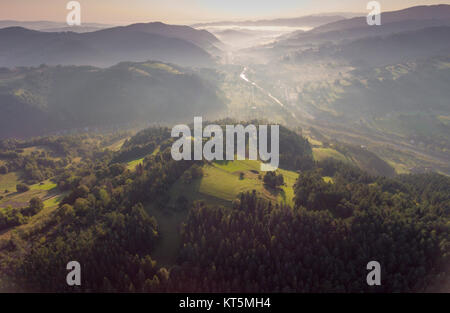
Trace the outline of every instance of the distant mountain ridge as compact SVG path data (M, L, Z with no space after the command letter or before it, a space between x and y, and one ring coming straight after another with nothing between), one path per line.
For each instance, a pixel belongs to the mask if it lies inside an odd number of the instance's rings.
M81 32L98 30L110 27L112 27L111 25L98 23L83 23L79 26L68 26L66 22L43 21L27 21L5 20L0 20L0 28L17 27L21 27L41 31L66 31Z
M111 66L122 61L133 61L137 62L151 59L174 63L184 66L208 66L214 63L213 57L207 51L217 54L220 42L215 36L204 30L197 30L187 26L179 26L160 23L149 23L145 24L133 24L128 26L114 27L86 33L64 32L44 32L31 30L20 27L13 27L0 29L0 66L6 67L21 66L37 66L41 64L58 65L89 65L105 67Z
M441 20L450 19L450 5L441 4L443 5L415 6L401 10L381 13L381 23L382 25L410 20ZM340 31L354 28L371 27L367 23L367 16L362 16L360 17L355 17L350 19L342 20L323 25L315 28L311 31L317 33L319 32Z
M191 26L196 27L227 26L233 25L240 26L285 26L296 27L305 26L314 27L325 24L342 20L346 19L349 14L341 14L337 13L332 15L315 15L305 16L293 18L287 18L269 19L249 21L225 21L206 23L198 23Z
M306 32L302 31L294 32L280 37L275 45L275 48L286 49L284 48L292 49L304 47L316 46L334 44L341 44L346 45L350 42L357 40L363 40L369 37L387 37L396 34L415 31L419 31L426 28L446 27L450 27L450 5L436 5L432 6L419 6L397 11L382 13L380 26L369 26L366 20L366 16L339 21L323 25Z

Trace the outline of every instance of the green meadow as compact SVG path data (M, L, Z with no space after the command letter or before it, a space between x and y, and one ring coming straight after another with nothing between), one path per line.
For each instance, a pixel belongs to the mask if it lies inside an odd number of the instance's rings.
M6 189L10 192L16 192L16 185L21 182L20 181L20 176L18 172L12 172L2 175L0 175L0 196L1 194L2 196Z
M330 148L313 148L313 156L316 161L322 161L328 158L329 158L344 162L351 162L348 158L341 153L334 149Z
M280 169L276 170L284 176L285 185L277 190L269 190L264 186L263 179L265 172L260 172L260 162L249 160L237 160L235 161L217 161L203 166L203 177L186 184L180 180L176 182L170 191L171 204L174 205L177 198L182 195L191 201L198 200L204 200L226 206L231 206L231 202L238 197L240 193L256 191L258 195L267 200L277 202L293 205L293 186L298 176L298 173ZM243 173L243 178L241 179L241 173Z
M0 201L0 207L4 208L9 207L17 208L26 207L29 201L34 197L39 197L43 202L45 207L56 207L62 199L63 196L58 192L56 184L49 180L47 180L40 183L29 186L30 190L22 193L17 193L15 185L10 188L8 194L4 193L3 189L0 189L0 195L4 196ZM9 173L6 175L1 175L0 179L4 178L3 176L9 176L15 179L15 184L19 183L20 179L16 176L11 176L15 173Z

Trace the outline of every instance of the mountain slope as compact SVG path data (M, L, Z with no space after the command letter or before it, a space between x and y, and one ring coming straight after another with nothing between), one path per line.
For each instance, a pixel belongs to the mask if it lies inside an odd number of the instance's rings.
M363 16L339 21L323 25L307 32L300 31L292 33L280 38L278 46L304 46L329 42L338 42L346 40L354 40L366 37L381 36L387 36L395 33L418 30L425 28L445 26L450 26L450 5L439 5L435 6L421 6L409 8L404 10L382 13L380 26L369 26L366 20L366 16Z
M304 62L326 58L330 58L342 60L354 66L363 67L381 66L415 60L419 58L426 58L435 56L446 55L450 53L450 26L424 28L416 31L410 31L398 33L386 36L376 36L363 38L344 43L322 45L315 49L308 49L294 54L297 61Z
M220 45L220 41L212 34L205 30L198 30L188 26L180 25L169 25L159 22L155 22L151 23L142 23L134 24L123 27L118 27L118 29L125 29L129 31L146 32L144 33L155 34L172 38L182 39L195 44L200 47L206 50L210 49L214 49L215 45Z

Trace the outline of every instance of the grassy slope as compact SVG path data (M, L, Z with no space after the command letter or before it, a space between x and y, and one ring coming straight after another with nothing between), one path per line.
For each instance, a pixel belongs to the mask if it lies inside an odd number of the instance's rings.
M113 143L110 145L105 147L105 149L108 149L112 151L119 151L123 145L124 143L128 138L124 138L120 140L117 140L119 141Z
M50 218L52 213L57 209L58 205L66 194L58 191L55 184L49 181L45 181L42 185L38 184L30 186L30 190L24 193L16 193L8 195L8 197L0 201L0 207L5 207L9 205L13 207L25 207L30 199L34 197L40 197L43 201L44 205L44 209L35 215L31 217L27 223L7 230L0 233L0 240L9 240L14 233L21 232L30 232L34 229L37 228Z
M190 200L204 200L218 204L227 206L231 206L231 201L237 198L240 193L255 190L259 196L268 200L282 202L288 204L292 204L293 192L292 187L299 174L294 172L278 169L278 172L282 173L284 177L286 185L276 192L265 188L262 180L258 178L258 172L263 177L265 172L260 172L260 161L240 160L231 162L225 161L212 163L203 167L204 176L200 179L198 179L189 184L185 184L180 181L176 182L170 191L171 201L171 205L174 205L178 196L183 195ZM240 179L239 175L242 171L244 174L244 179Z
M346 162L351 162L348 158L338 151L331 148L313 148L313 156L316 161L323 161L324 159L331 158L339 161Z
M144 159L144 158L145 157L129 161L126 165L127 165L127 169L132 170L134 170L137 165L142 163Z

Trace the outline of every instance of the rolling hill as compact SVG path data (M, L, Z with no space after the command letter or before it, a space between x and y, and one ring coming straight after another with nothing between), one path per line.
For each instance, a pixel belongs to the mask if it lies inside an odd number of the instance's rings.
M177 66L158 62L131 63L124 62L112 67L104 69L92 67L58 66L54 67L42 66L38 68L23 68L11 70L4 69L0 75L0 131L1 137L21 137L71 129L120 125L131 123L165 122L185 120L191 121L196 114L211 116L224 108L225 104L220 92L216 87L200 74Z

